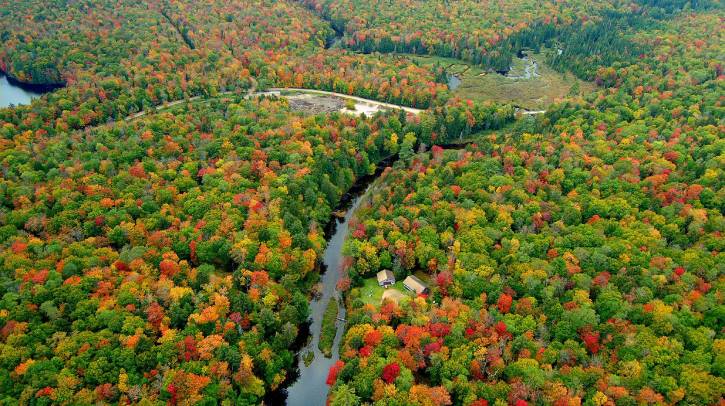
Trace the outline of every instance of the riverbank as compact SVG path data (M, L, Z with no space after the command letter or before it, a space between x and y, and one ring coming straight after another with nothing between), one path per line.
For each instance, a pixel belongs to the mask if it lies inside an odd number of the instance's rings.
M17 87L26 91L35 93L40 94L51 92L66 86L66 83L35 83L23 81L17 78L13 75L8 72L4 71L0 68L0 77L4 76L7 80L12 86Z
M323 405L326 401L329 388L326 382L328 371L339 359L340 345L346 329L345 317L347 312L346 301L342 300L337 289L337 283L344 275L341 267L344 256L343 249L349 230L350 221L355 218L357 211L379 186L379 180L385 169L393 166L399 159L398 154L387 157L379 162L374 173L360 177L342 198L338 206L333 212L346 212L342 219L334 215L325 232L328 242L322 261L322 287L318 296L310 302L311 318L309 332L311 336L306 345L298 354L298 375L289 381L294 382L287 388L280 388L265 398L265 402L271 404L281 404L286 401L287 406ZM476 141L472 138L453 143L438 145L446 149L461 149ZM329 337L334 337L328 354ZM421 145L415 145L417 150Z
M32 100L41 96L46 93L56 90L58 87L54 85L44 85L30 84L19 81L0 70L0 108L14 106L27 105L31 104Z
M265 404L296 406L325 405L329 388L325 382L330 368L339 358L339 348L345 328L345 307L336 305L338 300L337 283L342 275L341 268L343 258L342 251L343 245L348 232L348 226L356 210L363 202L370 187L370 183L374 178L363 177L358 179L354 187L343 197L337 210L348 210L342 219L334 217L328 228L328 241L322 262L322 285L321 294L310 302L311 321L309 327L311 338L308 343L298 354L298 375L295 380L290 380L289 387L282 387L265 397ZM328 333L330 336L334 325L334 336L328 357L320 348L324 315L331 301L335 303L336 310L332 322L328 321ZM378 176L383 168L379 166ZM309 353L313 353L311 362Z

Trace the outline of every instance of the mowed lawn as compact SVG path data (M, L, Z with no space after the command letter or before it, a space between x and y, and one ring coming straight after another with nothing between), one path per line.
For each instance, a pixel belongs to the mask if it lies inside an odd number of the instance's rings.
M407 297L414 298L415 296L412 292L406 289L402 279L397 281L394 285L386 289L378 285L377 279L375 277L371 278L364 279L364 284L359 289L360 296L358 297L366 304L371 304L377 306L381 305L382 295L387 290L396 289L402 293ZM430 276L424 272L420 271L417 271L413 274L430 287Z
M359 288L360 290L360 299L366 304L371 304L378 307L381 303L382 296L386 289L378 285L377 278L369 278L364 281L363 286ZM392 286L387 289L396 289L407 296L412 298L414 296L404 286L402 280L397 282Z

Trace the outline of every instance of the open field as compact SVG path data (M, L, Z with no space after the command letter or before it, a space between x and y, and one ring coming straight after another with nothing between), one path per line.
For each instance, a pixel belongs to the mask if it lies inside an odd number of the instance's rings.
M371 304L378 307L381 303L382 296L386 289L378 285L376 278L375 277L366 279L363 286L359 288L360 298L365 304ZM405 289L402 280L400 280L387 289L396 289L403 293L407 296L411 296L408 290Z
M524 76L527 61L518 58L514 59L513 65L508 77L497 73L488 72L482 68L470 65L460 60L449 58L408 55L423 65L439 64L444 67L451 73L457 76L461 83L451 92L455 95L474 100L490 100L507 103L513 103L527 110L545 110L547 106L571 94L573 86L575 94L587 94L597 88L594 84L580 80L571 74L558 72L549 67L544 62L544 54L533 54L528 57L537 64L537 76L529 78L511 78Z

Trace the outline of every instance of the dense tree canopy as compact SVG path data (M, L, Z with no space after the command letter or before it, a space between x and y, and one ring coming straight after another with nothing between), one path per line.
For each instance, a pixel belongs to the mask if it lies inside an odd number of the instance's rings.
M714 1L532 1L184 0L0 1L0 70L19 82L63 86L29 104L0 111L0 404L258 404L290 382L326 244L325 228L356 181L375 172L377 165L395 157L354 219L345 247L344 292L348 318L339 359L326 375L331 405L380 404L465 405L510 404L715 404L722 402L725 374L723 229L725 225L722 10ZM409 53L451 57L495 70L507 70L516 54L528 48L545 53L548 65L596 83L596 91L581 98L575 92L537 117L522 115L514 106L460 98L446 86L447 66L421 63ZM318 89L426 110L417 115L398 110L366 115L299 111L289 98L256 94L272 87ZM432 292L400 301L369 304L361 294L367 280L387 268L399 279L415 273Z
M641 35L641 43L653 54L630 65L598 71L599 78L611 81L610 88L585 99L556 106L539 121L521 122L511 131L490 133L462 151L436 148L388 171L366 205L360 210L345 250L352 258L348 271L353 287L349 294L350 322L341 351L345 364L336 374L333 397L351 395L364 402L392 399L399 404L577 403L604 404L666 403L717 404L723 397L723 287L725 271L722 234L725 224L723 200L722 73L718 60L722 39L715 16L684 16ZM433 294L377 306L364 303L358 285L381 269L391 269L400 279L413 272L426 274Z

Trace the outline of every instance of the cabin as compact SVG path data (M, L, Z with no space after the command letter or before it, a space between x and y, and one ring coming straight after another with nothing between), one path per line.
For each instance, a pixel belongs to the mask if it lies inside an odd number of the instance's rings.
M395 279L393 272L389 270L383 270L377 273L377 279L379 286L386 288L393 285L396 282Z
M405 279L403 283L405 288L417 294L427 294L429 291L428 287L418 278L416 276L410 275Z

